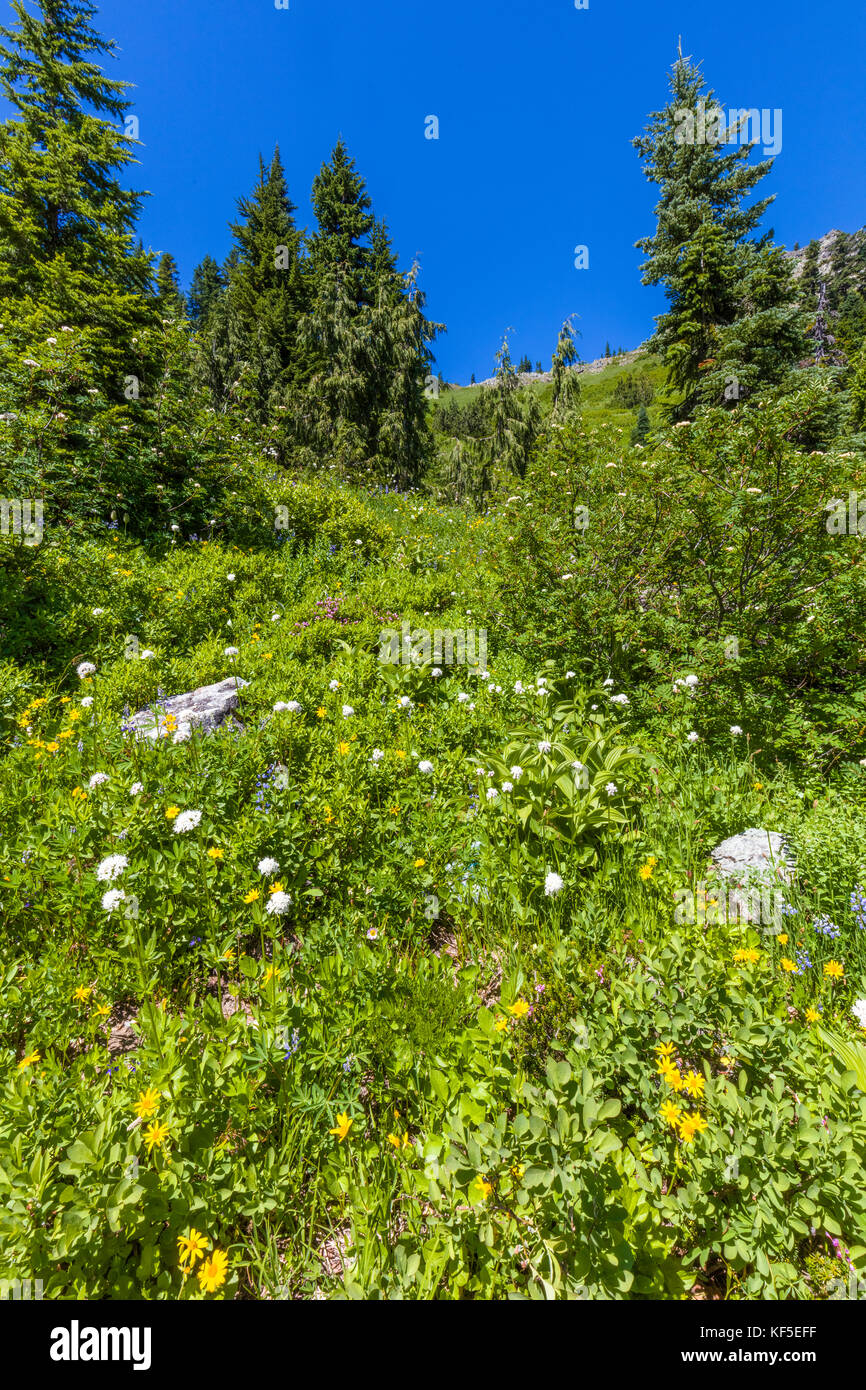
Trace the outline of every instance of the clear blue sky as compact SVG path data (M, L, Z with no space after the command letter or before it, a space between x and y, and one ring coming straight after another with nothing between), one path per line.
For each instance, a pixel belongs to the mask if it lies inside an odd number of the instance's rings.
M430 313L450 329L438 345L438 364L449 381L489 375L502 332L511 325L513 352L548 362L561 319L577 312L585 360L611 345L635 346L646 337L664 298L640 285L635 238L652 230L654 194L628 141L642 130L647 112L667 101L667 74L681 33L684 53L697 57L723 105L782 109L783 149L764 187L778 195L766 223L788 247L836 227L852 232L866 221L866 11L861 0L772 0L736 5L674 0L593 0L580 12L571 0L291 0L287 11L263 0L105 0L96 23L122 49L114 73L137 84L132 94L141 127L140 186L150 190L141 226L146 245L175 253L185 282L205 252L222 259L231 244L226 222L254 181L257 157L279 142L301 224L312 222L308 193L316 171L341 132L368 185L376 213L388 220L404 269L418 255ZM439 141L424 139L424 119L434 113L441 120ZM576 244L589 246L590 270L574 269Z

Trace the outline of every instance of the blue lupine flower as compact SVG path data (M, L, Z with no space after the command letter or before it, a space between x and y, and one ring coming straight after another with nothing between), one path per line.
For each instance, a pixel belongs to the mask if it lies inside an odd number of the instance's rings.
M823 915L816 919L813 925L817 933L826 935L832 939L837 939L840 935L840 928L833 923L826 915Z

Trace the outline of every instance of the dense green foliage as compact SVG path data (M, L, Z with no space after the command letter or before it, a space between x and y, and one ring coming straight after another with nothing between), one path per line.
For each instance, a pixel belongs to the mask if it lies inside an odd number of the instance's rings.
M766 203L741 205L767 168L743 152L676 144L673 112L704 92L695 67L676 64L671 107L654 114L639 146L661 196L645 274L671 296L651 352L584 370L572 317L562 325L544 379L526 382L504 339L490 384L446 391L432 374L433 324L342 141L314 181L315 230L299 229L279 150L240 201L227 263L205 256L185 294L170 251L157 260L133 244L137 197L120 187L130 143L98 115L124 117L123 91L90 60L107 51L80 0L43 0L35 20L17 3L0 70L17 113L0 131L0 491L0 1234L0 1279L42 1279L45 1298L821 1298L866 1262L866 676L862 493L866 492L866 376L852 243L837 254L838 360L816 359L805 336L820 293L816 250L796 283L781 252L753 236ZM741 921L709 856L720 840L752 826L784 833L794 865L773 921ZM165 699L235 677L236 709L209 733L166 715ZM154 711L158 736L136 740L129 716ZM383 659L396 633L419 659Z

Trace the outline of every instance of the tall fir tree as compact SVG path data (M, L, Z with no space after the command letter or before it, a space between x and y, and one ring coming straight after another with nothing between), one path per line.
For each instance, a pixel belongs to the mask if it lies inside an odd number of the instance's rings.
M562 324L558 337L557 346L552 358L551 368L552 382L552 418L558 422L567 414L576 412L580 409L581 397L581 389L578 375L573 369L579 358L576 342L577 331L569 319Z
M725 129L723 112L696 65L680 54L670 76L671 99L664 109L651 113L644 134L633 141L643 162L647 179L660 187L655 233L635 243L648 256L642 268L644 284L663 284L669 300L669 312L658 317L651 348L661 352L670 371L670 384L677 394L664 403L667 416L684 419L701 402L741 400L764 382L770 366L773 380L793 364L802 348L803 322L796 305L788 266L769 244L772 234L753 236L772 199L771 195L744 207L744 202L772 166L772 158L750 162L753 143L741 143L743 114ZM741 323L759 309L762 332L770 341L762 354Z
M188 299L188 315L192 324L197 331L205 328L216 305L223 295L226 285L226 278L215 259L208 254L194 269Z
M220 328L227 340L234 373L245 369L247 381L247 404L261 424L267 422L284 400L291 387L304 376L304 363L298 327L306 308L306 285L301 264L302 233L295 227L295 208L290 198L278 147L267 170L260 158L258 181L251 195L238 200L239 219L232 225L235 255L227 270L228 288L218 307L223 320Z
M21 0L11 0L17 26L0 28L0 87L14 114L0 126L0 294L4 316L48 328L64 323L87 331L97 374L119 396L126 373L137 369L131 340L153 317L148 305L151 261L133 242L142 195L124 188L119 177L134 160L130 137L113 122L124 122L130 105L124 96L129 83L106 78L99 60L115 53L115 46L101 37L90 23L97 10L88 0L41 0L32 15Z
M171 253L165 252L160 256L155 277L156 287L156 301L160 314L182 319L186 314L186 301L180 287L179 271L174 257Z

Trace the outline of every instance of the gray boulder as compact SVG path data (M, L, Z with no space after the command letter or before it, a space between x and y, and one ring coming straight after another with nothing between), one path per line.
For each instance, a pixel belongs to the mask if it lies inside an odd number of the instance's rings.
M187 739L194 727L209 732L221 725L239 704L238 691L250 683L238 677L230 677L222 681L164 700L155 707L150 707L133 715L124 725L125 730L133 733L137 740L145 739L156 740L164 728L165 720L170 716L176 721L177 729L167 736L178 742Z
M722 841L712 852L712 859L720 876L740 882L760 880L764 882L790 882L793 875L793 863L781 834L758 828L750 828L742 833Z

